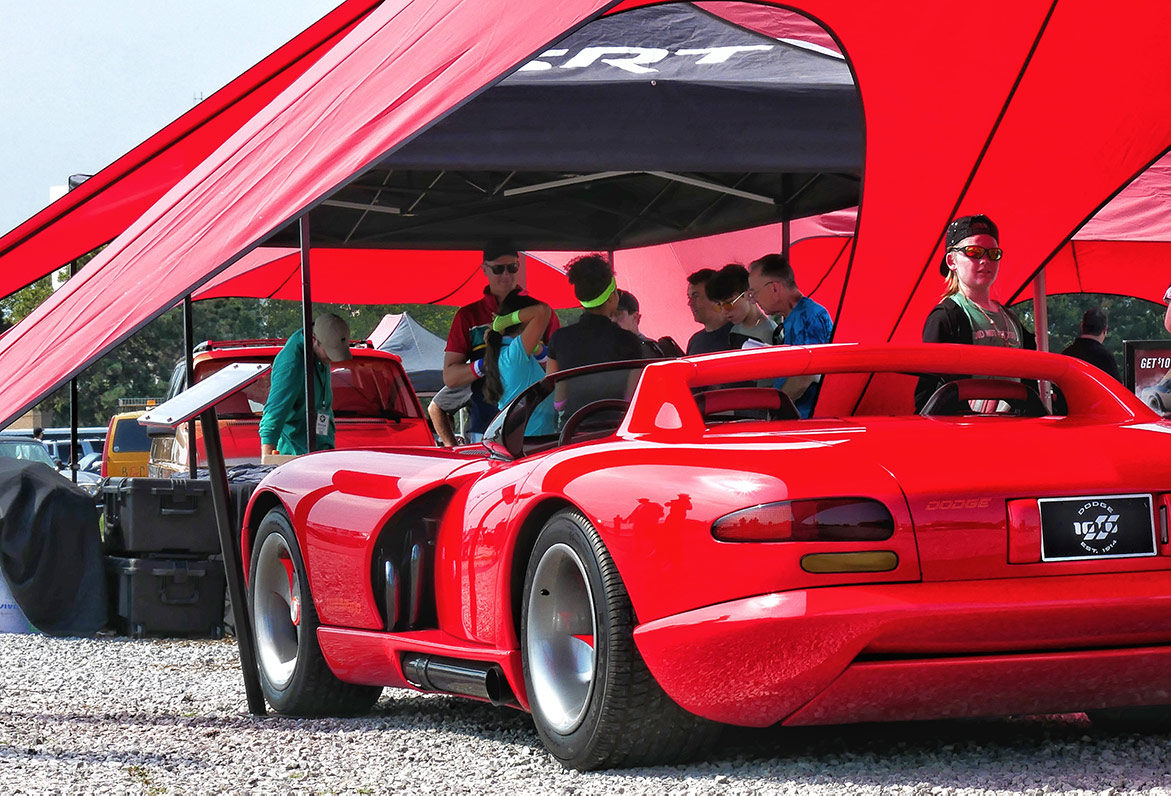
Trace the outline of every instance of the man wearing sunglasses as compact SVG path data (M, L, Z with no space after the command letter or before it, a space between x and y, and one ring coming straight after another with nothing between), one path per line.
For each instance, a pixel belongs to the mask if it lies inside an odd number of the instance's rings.
M459 309L453 319L446 346L443 373L445 387L437 393L427 410L442 444L450 447L457 443L450 416L466 406L469 411L469 419L465 429L469 441L477 441L497 411L497 407L483 398L482 390L483 360L485 352L485 336L496 316L500 302L517 286L520 267L516 244L506 239L493 239L485 245L481 269L487 280L482 299ZM555 314L551 319L545 337L546 343L550 334L560 326Z

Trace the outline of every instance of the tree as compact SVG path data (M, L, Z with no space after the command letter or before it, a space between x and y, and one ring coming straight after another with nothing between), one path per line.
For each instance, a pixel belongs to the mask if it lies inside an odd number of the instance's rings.
M1124 361L1124 341L1133 340L1157 339L1167 336L1163 326L1164 305L1131 297L1106 294L1079 293L1050 296L1046 299L1050 350L1060 352L1080 334L1080 322L1084 311L1094 306L1104 306L1109 314L1109 325L1104 344L1114 355L1124 374L1129 366ZM1027 326L1035 329L1035 318L1032 299L1014 304L1013 309Z

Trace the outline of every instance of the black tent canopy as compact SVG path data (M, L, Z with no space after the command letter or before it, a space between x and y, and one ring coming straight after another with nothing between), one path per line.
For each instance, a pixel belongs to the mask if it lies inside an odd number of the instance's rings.
M507 228L522 247L533 249L612 249L660 243L808 216L858 203L863 144L861 104L849 67L840 56L815 48L767 38L685 3L637 9L594 21L577 30L398 149L313 209L310 218L314 246L479 248L483 240ZM291 245L298 233L292 225L274 235L270 244Z

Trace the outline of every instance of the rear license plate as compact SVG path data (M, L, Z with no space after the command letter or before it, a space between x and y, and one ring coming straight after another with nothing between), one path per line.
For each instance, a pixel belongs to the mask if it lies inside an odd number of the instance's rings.
M1156 547L1151 494L1131 494L1064 498L1039 498L1042 533L1042 561L1060 561L1151 556L1156 555Z

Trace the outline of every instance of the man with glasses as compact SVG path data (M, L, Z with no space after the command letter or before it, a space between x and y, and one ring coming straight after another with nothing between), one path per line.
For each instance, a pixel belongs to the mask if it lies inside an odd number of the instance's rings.
M520 266L516 245L505 239L493 239L486 244L481 268L487 280L482 299L459 309L453 319L447 342L443 370L444 387L436 394L428 408L428 413L442 443L449 447L457 443L450 416L465 406L469 409L469 419L465 431L469 441L477 441L497 411L497 407L484 399L482 393L483 359L485 352L485 336L496 316L500 302L517 287ZM559 326L556 314L551 318L545 339Z
M783 315L784 343L792 345L806 345L829 343L832 336L833 324L828 312L824 307L803 294L797 285L794 272L786 256L780 253L767 255L752 262L749 268L749 296L765 313ZM777 380L776 386L792 398L801 416L806 418L811 415L820 383L820 375L803 375Z
M706 285L707 296L725 315L733 324L730 334L731 347L740 348L748 339L765 345L779 344L784 329L762 311L757 303L749 298L749 271L741 264L730 264L723 267Z

